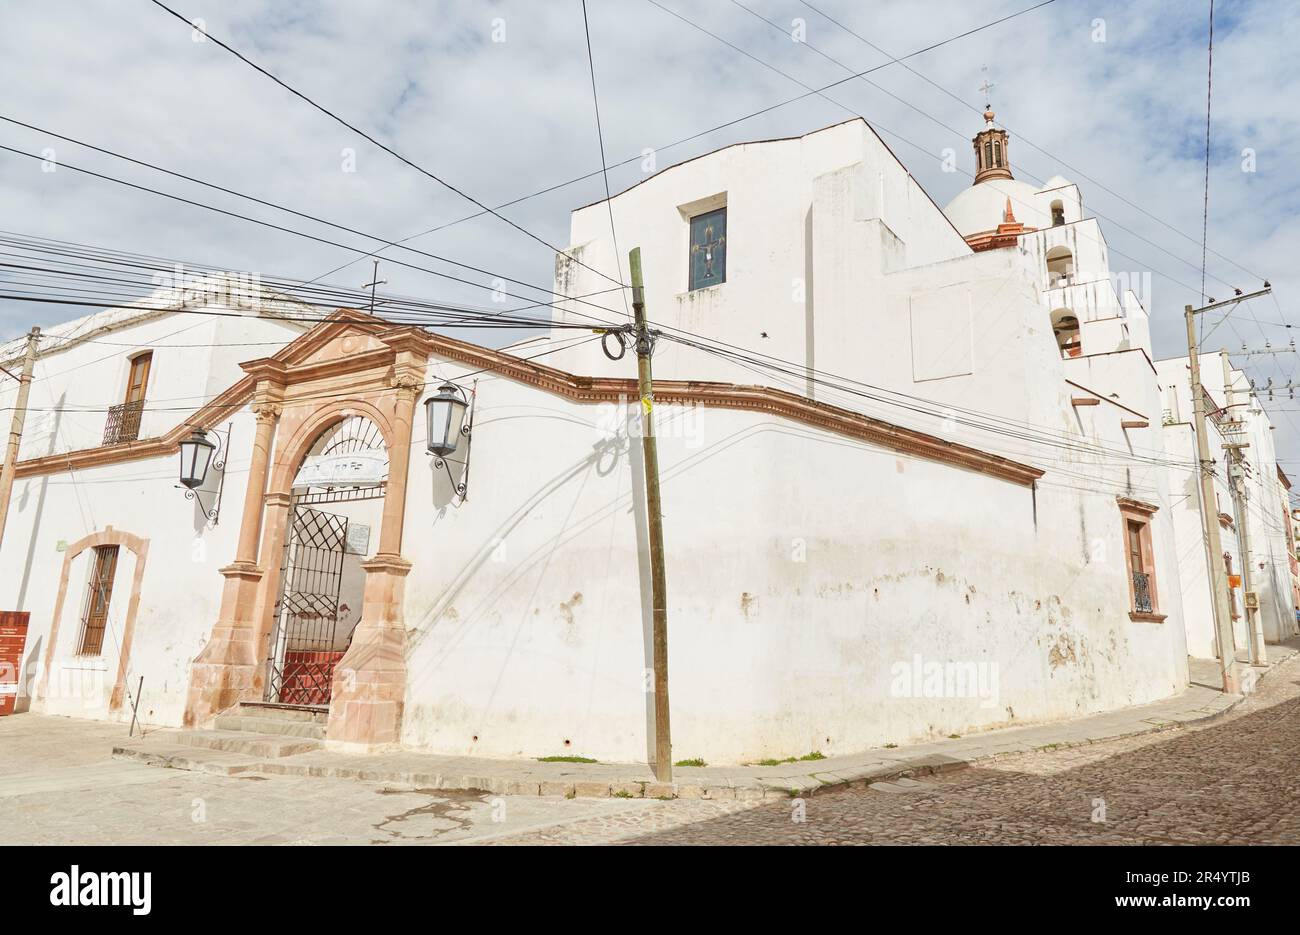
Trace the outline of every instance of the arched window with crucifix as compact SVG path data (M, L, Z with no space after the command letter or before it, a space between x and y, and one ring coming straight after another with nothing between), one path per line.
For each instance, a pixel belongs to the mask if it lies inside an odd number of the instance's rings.
M726 207L693 216L690 220L689 290L693 290L726 282Z

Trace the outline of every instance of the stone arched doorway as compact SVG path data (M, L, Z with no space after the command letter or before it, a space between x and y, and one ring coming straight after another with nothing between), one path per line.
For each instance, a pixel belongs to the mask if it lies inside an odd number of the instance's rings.
M398 742L406 689L405 630L402 605L405 579L412 566L401 554L414 407L426 383L428 339L418 328L377 328L378 319L342 309L336 321L322 325L278 356L241 364L252 384L250 406L256 421L235 558L219 571L225 579L220 612L205 646L192 663L185 717L186 725L207 726L218 713L242 702L260 702L266 695L266 673L286 540L292 529L289 516L297 509L295 482L305 460L334 439L370 450L373 446L354 430L336 434L348 420L360 415L380 431L389 462L376 548L360 566L364 574L361 614L342 657L335 662L330 682L327 739L334 747L363 752Z
M272 606L263 676L263 700L271 703L322 707L330 704L334 671L350 646L364 605L365 563L378 539L372 534L381 521L389 468L386 438L380 426L368 416L343 412L336 423L321 430L304 456L293 479L283 535L276 598Z

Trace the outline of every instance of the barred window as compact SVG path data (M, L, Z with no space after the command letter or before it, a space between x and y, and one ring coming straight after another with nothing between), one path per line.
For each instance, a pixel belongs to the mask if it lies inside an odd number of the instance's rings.
M83 618L79 650L78 655L98 655L102 653L103 644L119 551L119 545L95 546L91 573L85 603L85 614Z

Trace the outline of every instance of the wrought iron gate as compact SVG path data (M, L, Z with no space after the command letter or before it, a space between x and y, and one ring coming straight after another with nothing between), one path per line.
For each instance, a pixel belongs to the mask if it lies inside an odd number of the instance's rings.
M338 609L348 524L348 518L294 504L284 549L279 597L274 610L274 625L268 653L265 701L288 704L325 705L329 703L334 666L343 653L336 646Z

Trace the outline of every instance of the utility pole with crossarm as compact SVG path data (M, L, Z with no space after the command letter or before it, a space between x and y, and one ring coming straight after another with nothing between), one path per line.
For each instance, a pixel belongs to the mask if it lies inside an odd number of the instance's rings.
M1236 665L1235 646L1228 592L1227 570L1223 563L1216 494L1214 486L1214 461L1211 457L1206 422L1206 398L1201 382L1199 354L1196 327L1196 314L1231 306L1247 299L1268 294L1272 288L1266 283L1264 289L1198 308L1188 305L1184 308L1187 334L1200 492L1199 502L1206 550L1207 566L1211 587L1212 605L1224 692L1236 694L1241 691L1241 678Z

